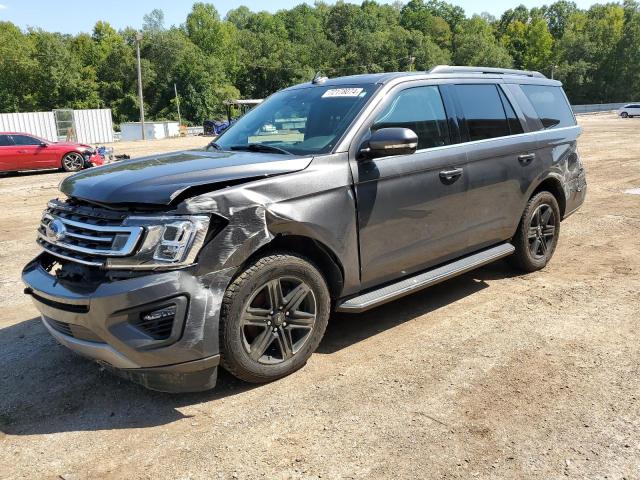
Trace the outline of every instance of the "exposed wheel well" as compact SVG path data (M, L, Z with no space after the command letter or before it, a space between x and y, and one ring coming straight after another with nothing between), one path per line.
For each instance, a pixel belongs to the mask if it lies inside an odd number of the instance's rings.
M560 210L561 217L564 217L566 205L566 200L564 191L560 181L554 178L548 178L539 184L536 189L532 193L530 198L543 191L547 191L554 195L558 203Z
M320 271L326 279L330 294L333 299L338 298L342 291L344 278L343 268L339 261L331 251L324 245L317 241L307 237L292 235L278 235L268 244L257 250L245 263L246 264L259 257L265 256L275 252L285 252L296 253L312 262Z

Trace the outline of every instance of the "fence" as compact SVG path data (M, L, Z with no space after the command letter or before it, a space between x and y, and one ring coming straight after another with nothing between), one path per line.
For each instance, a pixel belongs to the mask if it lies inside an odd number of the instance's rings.
M110 109L92 109L88 110L73 110L73 117L77 139L80 142L92 144L99 143L109 143L114 141L114 134L111 111Z
M572 105L572 108L575 114L586 113L591 113L611 111L617 110L623 106L628 105L628 103L595 104L577 105Z
M28 113L10 113L0 114L0 131L7 132L20 132L29 133L51 141L57 141L56 124L53 112L30 112Z
M114 136L111 109L91 109L89 110L58 110L51 112L5 113L0 115L0 131L9 132L19 132L31 134L52 141L65 140L70 132L77 142L90 144L114 142Z

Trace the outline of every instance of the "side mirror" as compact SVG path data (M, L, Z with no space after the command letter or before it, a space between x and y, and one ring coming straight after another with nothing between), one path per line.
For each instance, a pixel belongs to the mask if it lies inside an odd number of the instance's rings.
M41 147L48 147L48 143L44 142L40 142L39 145Z
M415 153L418 143L418 138L415 132L410 129L404 128L381 128L373 133L360 150L361 157L366 158L374 158L397 155L407 155Z

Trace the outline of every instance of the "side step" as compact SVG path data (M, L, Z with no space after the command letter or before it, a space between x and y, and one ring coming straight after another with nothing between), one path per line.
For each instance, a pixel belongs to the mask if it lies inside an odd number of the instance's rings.
M340 312L357 313L362 312L452 278L499 259L511 255L515 250L514 246L509 243L505 243L452 262L439 267L416 275L386 286L346 300L339 304L336 310Z

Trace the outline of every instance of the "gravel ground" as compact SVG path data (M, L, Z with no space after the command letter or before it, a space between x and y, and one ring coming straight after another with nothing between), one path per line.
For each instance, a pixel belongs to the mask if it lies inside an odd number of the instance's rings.
M266 478L511 478L640 479L640 239L640 196L623 192L640 187L640 119L620 120L611 115L581 116L584 132L580 148L588 172L589 190L585 206L562 225L561 239L553 261L544 271L524 276L500 262L362 315L333 315L325 340L305 368L289 377L264 386L249 386L222 373L218 388L208 393L171 396L152 392L117 378L57 345L37 319L37 311L22 294L19 271L36 252L33 233L46 200L56 195L56 186L65 174L43 173L0 178L0 299L0 478ZM200 138L118 145L118 153L140 154L195 146L208 140Z

